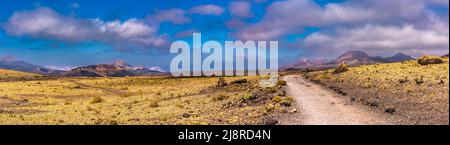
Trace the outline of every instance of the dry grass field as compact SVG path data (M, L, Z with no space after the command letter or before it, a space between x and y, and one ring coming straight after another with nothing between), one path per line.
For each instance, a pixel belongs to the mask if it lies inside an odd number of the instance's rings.
M15 80L22 79L32 79L42 77L41 75L36 74L28 73L17 71L10 70L0 69L0 81L8 80L12 80L17 79Z
M260 88L257 83L261 77L254 76L250 77L226 77L227 87L217 87L218 78L175 78L141 77L99 78L60 78L41 80L12 80L0 82L0 124L104 124L108 125L123 124L147 124L151 125L168 124L267 124L274 124L273 116L279 113L287 113L288 105L292 100L287 97L276 97L279 93L283 95L282 90L277 88ZM22 76L12 75L18 73L1 70L2 78L8 80L5 76L10 77L35 76L24 72ZM247 79L248 83L229 83L234 80Z
M331 89L342 95L348 96L350 100L363 103L381 112L384 112L395 120L398 120L398 124L449 124L449 62L448 58L443 58L444 63L424 65L419 64L420 61L414 60L404 62L369 65L348 68L348 70L338 73L334 70L321 71L308 73L304 75L308 79Z

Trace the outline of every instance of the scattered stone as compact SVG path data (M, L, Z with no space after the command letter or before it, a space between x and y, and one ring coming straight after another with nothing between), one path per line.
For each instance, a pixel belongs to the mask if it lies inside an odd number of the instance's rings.
M351 97L350 100L352 102L354 102L358 99L355 97Z
M188 113L184 113L183 112L182 117L187 118L191 117L192 115Z
M248 82L248 80L246 79L240 79L236 80L229 83L233 85L236 84L243 84Z
M272 118L268 118L267 120L266 118L265 124L268 125L276 125L280 122L277 120Z
M298 112L297 111L297 109L293 109L288 112L291 114Z
M409 81L408 78L405 77L404 79L399 79L399 83L402 84L407 83Z
M394 108L389 107L385 109L385 112L391 114L392 114L397 110Z
M111 120L109 124L110 125L118 125L118 122L114 120Z
M274 87L276 87L277 83L279 79L279 76L276 74L270 74L270 78L268 79L263 79L259 80L259 86L263 88Z
M368 102L365 104L371 107L378 107L379 104L376 102Z
M217 83L217 87L221 88L226 86L227 85L225 79L223 78L219 78L218 82Z
M445 84L445 81L443 80L439 80L441 81L437 84L440 85Z
M330 89L337 93L341 95L345 96L348 94L346 92L342 91L342 89L336 86L330 86L329 89Z
M421 78L416 78L415 81L417 85L420 85L424 83L423 77L419 77Z

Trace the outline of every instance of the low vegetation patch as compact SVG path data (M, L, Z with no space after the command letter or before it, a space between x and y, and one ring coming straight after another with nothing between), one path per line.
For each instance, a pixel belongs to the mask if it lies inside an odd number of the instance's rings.
M97 96L93 98L90 102L91 104L95 104L104 102L104 99L101 97Z
M441 57L433 56L424 56L422 57L417 60L420 65L427 65L436 64L440 64L444 63L444 61Z
M333 72L336 74L342 73L348 71L349 70L347 65L344 63L343 63L337 67Z

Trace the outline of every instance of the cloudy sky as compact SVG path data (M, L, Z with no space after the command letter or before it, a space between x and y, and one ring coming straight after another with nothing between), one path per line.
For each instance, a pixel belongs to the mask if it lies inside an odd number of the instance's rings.
M203 40L216 40L220 42L227 40L274 40L279 41L281 64L288 64L304 58L333 58L348 50L363 50L372 55L388 56L401 52L417 57L425 54L442 55L449 52L449 0L278 0L231 0L227 1L209 0L169 0L165 1L139 0L116 1L106 0L33 0L1 0L0 5L0 56L28 61L35 64L57 68L67 68L91 64L106 63L121 59L137 66L160 66L167 69L173 56L169 52L169 46L174 40L192 40L192 32L201 32Z

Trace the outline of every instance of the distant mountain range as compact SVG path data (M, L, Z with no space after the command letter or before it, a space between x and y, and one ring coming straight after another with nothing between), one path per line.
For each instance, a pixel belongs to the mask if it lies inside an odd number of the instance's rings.
M56 76L61 74L65 72L61 70L50 69L42 66L35 65L24 61L22 61L11 59L1 59L0 57L0 69L14 70L19 71L33 73L50 76Z
M290 67L286 70L290 71L294 71L310 69L319 68L328 68L335 67L343 63L344 63L350 66L366 65L371 64L381 63L400 62L409 60L413 59L412 57L407 55L403 53L398 53L393 56L384 58L384 57L377 56L373 57L362 51L348 51L340 56L333 60L328 62L320 61L313 61L305 59L300 60L298 63L293 66Z
M55 76L78 77L112 77L135 76L145 76L160 75L164 75L165 73L161 71L148 68L144 67L135 67L128 64L124 61L120 60L114 62L110 64L102 64L92 65L81 67L75 68L69 71L50 69L45 67L32 64L25 61L16 60L14 59L0 58L0 69L14 70L19 71L39 74L49 76Z
M160 71L154 70L144 67L134 67L121 60L119 60L109 64L104 64L90 65L88 66L75 68L69 71L62 74L62 76L71 77L114 77L135 76L145 76L162 75L166 73Z

